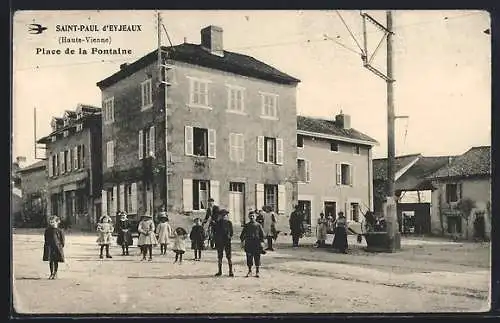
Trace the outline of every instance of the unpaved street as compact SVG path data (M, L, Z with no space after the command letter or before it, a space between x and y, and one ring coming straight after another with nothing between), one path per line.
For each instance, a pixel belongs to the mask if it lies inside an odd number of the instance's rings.
M304 240L301 249L291 249L290 237L281 237L276 251L264 255L261 278L245 278L246 268L244 255L236 241L233 245L236 278L227 277L227 266L224 262L224 276L219 278L212 277L217 268L215 251L204 251L202 262L194 262L192 252L188 249L183 265L173 264L173 254L170 250L166 256L160 256L158 247L153 262L141 262L136 247L132 248L131 256L121 256L121 250L114 245L112 249L113 259L99 260L94 235L67 234L66 264L61 264L57 281L48 280L48 264L41 261L43 241L40 233L17 233L13 235L14 303L16 311L24 313L269 313L320 312L327 313L350 312L395 312L484 311L489 309L490 266L488 244L470 243L455 243L434 239L403 239L403 251L391 254L368 254L353 240L349 240L352 246L349 254L343 255L313 248L311 239Z

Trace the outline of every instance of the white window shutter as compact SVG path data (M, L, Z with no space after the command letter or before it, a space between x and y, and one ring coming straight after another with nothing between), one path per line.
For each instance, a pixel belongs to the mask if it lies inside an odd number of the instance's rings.
M73 167L75 170L79 168L78 161L78 148L76 145L73 149Z
M53 167L52 169L53 165L52 156L51 154L48 159L48 171L49 177L52 177L53 175Z
M239 139L239 161L242 162L244 161L244 139L243 134L240 134L238 135Z
M283 165L283 139L281 138L276 138L276 164L281 165Z
M263 163L264 161L264 136L258 136L257 139L257 160L259 163Z
M229 159L232 161L236 160L235 159L235 149L236 143L235 145L236 140L235 135L234 133L230 133L229 138Z
M354 187L355 171L355 169L353 165L352 164L349 168L350 172L350 186L353 186Z
M137 213L137 204L138 200L137 189L137 182L136 184L135 182L131 184L131 203L132 213Z
M64 152L60 152L59 154L60 158L59 156L60 162L60 170L61 174L64 174L65 172L65 163Z
M143 147L144 143L143 134L143 130L141 130L139 131L138 140L138 153L140 161L144 157L143 154L144 149Z
M113 215L115 215L117 211L117 198L118 200L117 191L117 186L113 186L112 194L113 200L112 207Z
M155 129L154 125L152 126L151 126L149 130L150 132L150 151L149 153L151 157L155 157Z
M193 183L192 179L183 179L183 197L182 195L183 201L183 210L186 211L192 211L193 207Z
M214 129L208 129L208 157L212 158L216 158L216 130Z
M68 170L70 173L73 169L73 149L68 149L68 160L69 164L68 166Z
M341 184L341 164L336 164L336 184L339 185Z
M124 185L119 185L119 210L121 211L125 211L125 189Z
M349 203L346 202L345 204L344 211L344 215L347 220L352 220L352 218L350 210Z
M101 213L103 216L108 214L107 210L108 212L107 205L107 191L103 190L102 189L101 196L101 206L102 208Z
M210 197L214 199L214 203L218 205L220 204L219 195L219 188L220 186L219 181L213 180L212 180L210 182Z
M285 185L278 185L278 213L281 214L285 214L286 208L286 190Z
M192 156L193 154L193 127L191 126L185 126L185 154L189 156Z
M257 183L256 185L255 194L256 192L255 200L255 204L256 202L255 208L258 209L262 208L263 205L264 207L264 184Z
M310 182L311 180L311 161L307 160L305 160L305 180L306 182Z

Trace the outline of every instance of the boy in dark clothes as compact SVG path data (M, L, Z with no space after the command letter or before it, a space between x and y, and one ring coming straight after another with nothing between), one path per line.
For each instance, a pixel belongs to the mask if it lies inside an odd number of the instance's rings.
M190 233L191 247L194 251L194 260L196 261L200 261L201 257L201 252L203 249L204 242L205 238L205 234L203 226L201 225L201 221L198 217L194 219L194 224L192 228Z
M49 219L49 225L46 229L44 233L44 242L43 261L49 261L50 273L49 279L53 279L57 278L58 264L60 262L64 262L64 253L63 249L65 244L65 237L64 233L58 226L60 222L58 217L54 216Z

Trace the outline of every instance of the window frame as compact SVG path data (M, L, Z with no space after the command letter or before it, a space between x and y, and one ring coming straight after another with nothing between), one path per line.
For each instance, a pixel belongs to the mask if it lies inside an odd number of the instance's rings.
M189 80L189 98L188 105L189 107L202 108L211 110L212 108L210 105L210 85L212 81L204 79L194 77L186 76ZM203 103L197 102L195 104L194 100L195 96L198 96L198 99L201 95L204 98ZM203 92L200 91L200 87L198 85L198 91L196 91L196 84L204 84L205 87Z
M234 85L226 84L227 92L227 103L226 112L237 114L246 115L245 108L245 92L246 92L244 87ZM236 94L235 98L236 104L234 105L240 108L233 109L233 104L232 106L233 100L233 92L237 93ZM239 92L241 95L239 99L239 101L237 95Z
M114 96L113 96L103 100L103 105L102 118L103 122L105 125L110 124L114 122Z
M446 202L449 203L458 203L460 199L459 196L459 184L457 183L446 183L445 186L445 190ZM453 186L455 187L454 195L456 199L452 201L450 197L449 191L449 187L450 187Z
M192 182L193 189L192 194L192 203L193 201L192 207L193 211L201 211L206 210L206 206L208 205L208 200L211 196L210 195L211 189L210 184L210 180L201 180L193 179ZM201 195L202 189L201 191L200 184L204 182L206 189L202 191L207 193L205 193L206 200L201 201L203 200L201 199L202 193ZM203 201L205 208L201 208Z
M274 93L260 92L259 92L261 96L261 113L260 118L272 120L279 120L278 107L279 95ZM267 112L269 112L267 108L268 108L272 106L274 112L272 115ZM266 100L267 99L271 99L271 100L273 104L270 106Z
M110 168L114 166L114 141L112 140L106 142L106 168ZM112 161L110 164L110 160Z
M153 106L153 96L152 83L152 79L151 77L141 82L141 111L143 111L149 109ZM149 93L145 93L145 87L149 85ZM146 102L146 99L149 99L149 102Z

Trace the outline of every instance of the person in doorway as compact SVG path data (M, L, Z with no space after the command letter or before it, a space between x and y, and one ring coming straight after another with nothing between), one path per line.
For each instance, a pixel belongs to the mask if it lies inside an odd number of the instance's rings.
M180 262L178 264L182 264L183 253L184 254L186 250L186 244L187 232L184 228L180 227L177 227L174 231L174 241L173 250L175 254L175 258L174 263Z
M233 227L231 222L228 217L229 212L224 209L220 210L220 215L219 219L215 224L214 228L215 240L215 245L217 250L218 266L218 271L215 276L222 276L222 263L224 252L228 263L229 271L229 276L234 277L231 255L231 241L233 234Z
M274 236L273 234L275 230L276 224L276 217L271 206L266 205L262 207L263 215L263 224L261 224L264 232L264 235L267 240L267 246L265 250L270 251L274 251L273 246L273 240Z
M248 216L249 220L243 227L240 237L244 250L246 254L246 258L248 270L246 277L249 277L252 273L252 269L254 262L256 267L255 277L259 277L259 270L261 262L261 256L262 244L264 241L264 232L260 224L256 221L256 217L254 212L250 212Z
M103 260L103 252L106 248L106 258L112 258L109 251L109 247L111 243L113 230L114 230L113 226L111 223L111 218L107 215L103 215L100 220L97 227L97 231L98 235L97 242L100 247L100 254L99 258Z
M321 212L319 217L317 221L317 226L316 230L317 236L317 247L320 248L324 247L327 236L327 221L323 212Z
M194 224L192 228L190 233L191 247L194 251L194 260L196 261L200 261L201 259L201 254L204 246L205 234L200 218L195 218L194 220Z
M209 223L208 228L208 232L209 244L211 248L211 249L215 249L214 230L215 223L218 221L219 215L219 208L215 203L214 199L209 197L208 201L208 205L206 211L206 215L204 221L203 220L203 225L208 222Z
M49 217L48 226L44 233L44 244L43 255L42 259L49 262L50 274L49 279L57 279L58 264L65 261L64 254L65 236L63 230L59 228L60 219L56 216Z
M304 230L303 218L303 214L300 209L299 205L296 205L293 212L291 213L290 217L289 222L292 238L292 246L296 249L299 245L299 239L303 236Z
M157 244L157 240L155 234L155 227L154 222L150 214L146 214L142 216L141 220L138 225L138 230L139 234L138 245L140 247L142 255L142 261L146 260L147 256L149 252L149 261L152 261L152 250L153 246Z
M125 212L119 212L119 217L120 221L118 223L117 227L118 231L117 244L122 247L122 256L129 255L129 246L133 244L133 240L132 235L130 231L130 225L129 221Z
M335 232L334 239L332 245L333 248L340 252L347 254L348 245L347 236L347 222L343 212L342 211L338 213L338 217L335 223Z
M160 246L161 255L165 255L167 250L167 246L170 238L173 234L171 226L170 226L167 214L165 211L161 211L158 217L160 222L156 228L156 234L158 235L157 239Z

